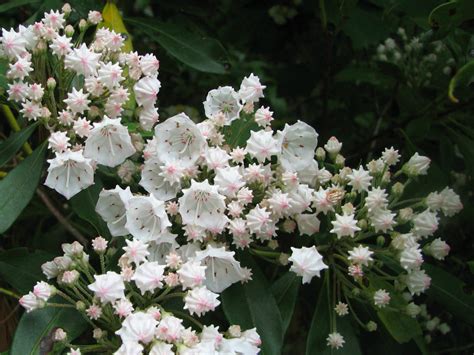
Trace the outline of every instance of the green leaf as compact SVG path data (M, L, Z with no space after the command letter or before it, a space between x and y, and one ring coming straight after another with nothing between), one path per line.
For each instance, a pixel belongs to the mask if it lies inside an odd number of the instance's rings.
M351 322L350 316L340 317L336 318L336 330L344 337L345 343L343 347L337 350L331 348L327 346L327 338L330 332L330 312L333 312L330 302L330 273L326 271L324 276L324 280L320 289L317 304L313 316L307 340L306 349L306 355L361 355L360 345L357 337L354 331L354 327Z
M3 90L7 90L8 88L8 80L6 77L6 73L9 67L9 63L7 59L0 59L0 89L4 89L2 90L0 90L0 94Z
M110 237L110 233L106 224L102 219L95 211L96 204L103 186L102 182L96 174L94 185L92 185L71 198L70 202L72 210L82 219L90 223L98 233L104 237Z
M33 196L41 176L47 146L45 142L35 149L35 151L23 161L4 178L0 183L0 233L5 232L14 222L29 202Z
M33 311L29 313L24 313L17 328L9 355L33 355L50 353L52 345L51 332L57 328L62 328L67 332L69 341L73 340L83 332L87 326L87 323L75 309L63 308L54 308L48 307L43 309Z
M454 91L456 87L463 86L468 86L473 81L474 77L474 61L470 61L457 71L455 75L450 81L448 89L448 96L453 103L459 103L459 99L454 96Z
M21 6L34 4L39 3L39 0L13 0L0 5L0 13L5 12L7 11Z
M452 0L436 7L429 15L429 23L436 32L437 36L441 37L445 36L459 26L470 19L474 18L474 2L471 0Z
M258 129L258 125L255 121L253 114L249 114L241 113L241 117L233 121L230 126L226 126L224 129L224 133L225 139L229 146L233 148L240 146L241 147L245 146L247 141L251 135L251 131Z
M223 74L227 71L221 62L226 56L222 46L217 40L210 38L200 36L181 27L171 24L143 18L137 18L135 19L126 19L127 22L150 35L152 39L165 49L168 53L185 64L199 71L218 74Z
M45 262L51 260L54 256L48 253L38 250L30 253L26 248L15 248L0 253L0 277L22 294L28 293L36 283L38 281L44 279L41 269L41 265Z
M4 141L0 142L0 166L2 166L10 160L28 139L36 128L38 123L33 124L24 129L19 132L14 133Z
M400 343L405 343L422 334L422 332L418 322L413 318L403 313L399 310L406 308L407 302L399 292L389 283L375 276L369 276L370 290L374 292L379 289L384 289L390 293L391 298L390 303L390 307L398 310L383 308L377 310L378 316L385 327L395 340Z
M239 253L240 261L243 265L251 268L252 272L252 280L244 284L236 283L224 291L221 295L222 304L226 317L231 324L237 324L246 329L256 327L258 332L262 339L262 347L263 351L266 355L275 354L280 354L283 341L283 332L282 321L276 301L271 292L268 292L270 287L266 278L250 254L246 253Z
M297 277L295 273L291 272L287 272L281 277L271 285L271 290L279 308L282 320L283 330L283 334L285 334L291 321L299 290L301 282L301 279Z
M449 312L470 324L474 326L474 296L466 294L462 288L466 285L462 280L436 266L429 264L425 264L424 268L431 278L431 285L426 293L435 301L444 306L444 309Z

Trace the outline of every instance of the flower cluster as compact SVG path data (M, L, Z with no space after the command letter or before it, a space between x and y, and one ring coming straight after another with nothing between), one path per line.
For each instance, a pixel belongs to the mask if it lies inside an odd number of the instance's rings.
M116 354L141 354L145 351L150 354L193 354L217 352L255 354L259 352L260 338L254 329L241 332L239 326L232 326L226 335L221 333L215 325L203 326L191 316L199 317L221 305L216 292L228 281L222 274L213 278L212 271L222 267L234 275L246 273L233 258L233 253L209 246L205 251L192 254L188 247L166 253L162 246L148 244L138 240L128 240L118 263L120 273L109 271L118 267L112 263L114 253L108 253L108 242L100 236L92 241L95 256L100 258L101 271L97 271L89 261L90 257L79 243L63 244L64 255L42 265L43 272L50 282L39 281L32 291L20 299L20 304L29 312L46 306L75 308L94 326L93 335L98 343L93 345L73 345L68 342L67 335L62 329L55 332L55 339L72 348L70 354L81 354L80 349L112 352ZM166 308L167 301L173 298L180 298L184 301L183 311ZM200 328L199 332L183 324L183 320L190 320Z
M396 39L389 37L381 44L377 48L375 59L379 61L392 64L398 67L407 82L409 87L425 87L430 85L434 80L433 75L439 72L448 76L452 74L456 63L447 45L440 40L436 41L432 41L429 33L425 33L418 37L408 38L407 34L404 28L398 28Z
M68 198L93 184L96 165L100 164L109 167L116 167L137 151L133 140L142 140L139 136L134 138L121 121L123 116L132 115L129 111L138 105L137 113L141 127L145 130L151 129L158 119L158 112L155 105L161 84L158 78L159 60L152 54L141 55L123 52L124 40L122 35L104 27L97 28L94 39L89 45L81 42L87 29L101 23L101 13L90 11L87 21L83 20L78 25L79 35L75 36L76 29L71 25L66 25L66 20L72 9L66 4L61 12L55 10L45 14L42 20L26 27L20 26L18 30L2 30L0 51L9 59L9 68L7 72L9 99L17 105L21 114L30 121L40 120L50 132L49 147L56 156L49 161L48 175L45 184Z

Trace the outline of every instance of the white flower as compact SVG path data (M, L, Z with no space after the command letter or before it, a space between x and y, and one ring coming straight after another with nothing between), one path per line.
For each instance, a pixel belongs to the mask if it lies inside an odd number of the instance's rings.
M352 263L361 265L366 266L368 266L369 262L373 261L372 255L373 253L374 252L370 251L368 247L361 245L359 245L348 252L349 256L348 258Z
M253 103L258 102L260 98L264 97L263 91L267 86L261 85L259 77L251 73L248 77L244 77L241 83L240 89L238 94L241 100L245 103Z
M100 122L94 123L94 127L91 131L90 134L85 143L84 155L95 160L100 164L111 167L114 167L122 163L129 157L135 153L135 149L131 141L131 138L126 127L121 124L119 119L111 119L104 115L104 119Z
M173 161L179 161L184 168L193 166L200 157L207 144L204 138L195 123L184 113L180 113L155 126L156 147L156 151L160 153L160 160L164 162Z
M398 150L396 150L392 147L390 148L385 148L384 152L382 154L382 158L386 165L387 164L389 166L396 165L399 161L400 155L398 152Z
M19 33L12 29L8 32L6 29L2 29L2 35L1 39L2 47L6 55L11 59L15 58L22 55L26 50L25 46L27 45L25 38Z
M420 237L425 237L430 236L434 234L438 228L438 219L437 214L429 211L430 210L425 210L425 211L417 215L412 219L413 223L413 228L412 232L415 236Z
M129 240L127 238L126 243L128 245L122 248L125 252L124 257L128 259L130 262L134 262L137 266L138 265L146 260L146 257L150 255L147 244L137 239Z
M230 125L232 121L233 121L239 117L242 106L239 102L239 98L238 95L232 87L226 86L209 91L205 101L203 102L205 111L205 114L209 119L216 115L220 113L225 116L225 125Z
M55 37L50 45L53 54L57 55L58 57L62 57L68 55L66 54L70 53L72 47L71 38L64 35L59 35Z
M131 198L129 201L126 212L127 220L125 227L135 238L145 242L150 241L157 240L160 234L164 232L171 224L166 213L164 202L153 197L153 195L148 196L139 196Z
M251 130L251 136L247 141L246 150L252 157L256 158L259 162L263 162L268 159L270 159L272 155L275 155L279 152L277 140L272 137L272 131L261 130L256 132Z
M360 231L360 229L357 225L357 220L355 220L353 214L349 215L342 215L336 214L336 220L332 221L333 229L329 231L336 234L338 239L342 237L347 236L354 237L355 232Z
M224 247L218 248L208 245L205 250L196 252L195 260L196 260L207 266L205 273L206 276L203 284L211 291L219 293L234 283L244 280L245 275L238 261L234 257L235 252L226 251Z
M157 288L161 288L163 284L162 282L164 275L165 266L161 265L157 262L145 262L137 267L133 276L132 275L132 279L140 290L143 296L147 290L153 293Z
M201 286L188 291L184 299L185 304L183 308L188 310L191 315L195 314L199 317L206 313L215 309L220 303L217 299L219 295L210 291L205 287Z
M300 235L305 235L311 236L318 232L319 232L320 226L320 222L318 218L316 213L312 214L297 214L295 217Z
M381 209L380 209L375 211L375 213L370 216L370 219L371 223L375 230L377 232L381 231L385 233L389 230L393 229L393 227L396 223L394 219L396 215L389 210Z
M193 288L201 286L206 277L205 275L206 266L202 266L200 262L201 261L193 260L193 259L186 262L181 266L177 272L180 281L184 289L185 288Z
M251 233L259 233L263 232L268 228L271 223L270 212L267 211L265 207L256 206L256 207L249 211L246 217L247 221L247 225Z
M270 125L271 121L273 121L273 113L274 112L270 111L269 107L266 108L262 106L255 113L255 122L261 127L265 127L269 125Z
M299 184L295 188L291 189L289 193L289 197L291 200L290 214L300 214L306 211L311 211L311 205L314 199L314 190L305 184Z
M48 139L48 148L52 149L54 152L61 153L65 151L70 147L70 143L69 142L70 138L68 137L66 132L56 131L58 132L53 132Z
M156 336L160 339L164 340L168 342L176 342L180 337L185 328L182 324L182 319L172 316L168 315L163 317L158 326L156 332Z
M154 76L158 75L158 71L160 64L158 59L152 54L146 54L140 58L140 62L139 64L142 71L143 75L148 76Z
M139 80L133 87L137 104L140 106L149 107L154 106L157 99L157 96L159 92L161 85L160 81L155 77L151 77L147 76Z
M418 295L423 292L430 287L431 282L431 278L427 275L425 271L420 269L421 270L414 270L408 273L407 278L406 276L405 281L409 290L412 295Z
M314 276L320 277L320 272L328 267L323 261L323 257L318 252L315 246L309 247L296 248L292 247L292 255L288 260L292 262L292 267L291 265L290 271L292 271L298 275L303 277L302 283L309 283Z
M22 80L29 75L29 73L33 71L33 68L31 67L32 63L26 58L18 57L15 63L10 63L9 65L9 69L7 73L7 77L13 79L18 79Z
M236 197L236 193L245 185L245 183L238 167L225 167L216 169L216 175L214 179L214 183L218 186L218 191L224 195L228 197Z
M308 184L309 186L314 187L318 184L323 184L329 181L332 177L331 173L324 168L320 170L318 166L318 163L314 158L305 168L298 171L298 177L301 183Z
M360 192L364 191L368 191L368 189L371 184L372 176L370 176L368 171L364 170L364 169L361 165L358 170L353 169L351 174L347 175L348 180L349 178L349 182L348 184L352 186L354 191Z
M334 310L338 316L344 316L348 314L349 312L348 306L347 304L342 302L338 302L334 308Z
M88 110L88 106L90 102L90 100L88 100L88 93L84 93L82 87L79 91L75 89L77 88L72 88L72 92L68 93L68 98L63 101L68 105L68 110L72 112L74 114L78 113L80 114L84 113L85 110Z
M59 269L56 263L52 261L50 261L42 264L41 267L43 273L47 278L48 280L54 278L58 276L60 270Z
M130 341L125 341L127 342L123 342L119 349L115 352L114 351L114 355L142 355L143 353L144 347L140 344L138 342Z
M41 308L45 306L45 301L44 301L36 296L33 292L29 292L28 294L23 296L19 299L19 303L26 311L28 313L39 308Z
M431 160L427 157L423 156L421 156L417 153L416 152L404 166L403 169L410 175L426 175L430 165Z
M156 107L152 106L147 106L149 107L145 107L140 111L139 115L139 119L140 125L143 129L147 130L151 130L156 123L158 122L159 118L158 110Z
M157 240L150 243L148 249L150 253L148 260L151 261L157 261L161 265L166 264L166 258L173 250L177 249L179 245L176 241L177 235L172 233L167 229L159 235Z
M173 355L174 353L172 350L173 345L162 342L155 342L149 353L149 355Z
M441 209L445 215L449 217L454 215L460 211L463 207L463 205L460 199L459 195L458 195L451 189L447 187L441 191L440 195L442 199L443 203L442 201Z
M414 247L409 247L404 249L400 254L400 263L403 268L407 270L411 270L419 268L423 262L423 257L420 249L418 249L418 246L412 246Z
M330 348L337 349L342 348L345 342L344 338L343 337L340 333L336 332L332 332L334 333L330 333L326 339L327 343L327 346L332 347Z
M38 298L41 300L46 301L52 296L53 296L56 291L54 287L43 281L39 281L41 282L37 282L33 289L33 294Z
M219 348L219 353L224 354L239 354L252 355L256 355L260 353L260 349L244 338L230 338L232 339L223 338L221 344Z
M193 224L208 229L212 229L218 225L221 220L226 220L225 214L225 197L219 194L217 186L211 186L207 179L202 182L197 182L192 179L191 186L187 189L183 189L183 196L179 198L179 212L182 218L184 224Z
M141 173L141 179L139 183L145 190L151 194L157 199L165 201L170 199L176 197L177 193L181 190L181 184L179 183L172 184L164 178L160 168L164 164L157 158L153 158L146 160Z
M66 55L64 63L66 68L72 69L78 73L82 74L86 77L90 76L96 73L97 68L99 64L100 53L95 53L87 48L87 44L83 44L78 48L76 48Z
M335 156L336 155L339 153L342 147L342 143L338 141L338 140L336 137L332 136L324 146L325 150L330 154Z
M137 312L130 315L123 321L121 329L116 332L117 335L119 335L124 343L129 342L140 342L144 344L150 343L154 338L155 333L158 322L154 319L152 315L144 312Z
M86 137L90 135L90 132L92 128L92 126L89 121L85 118L79 118L74 121L74 123L73 128L75 133L80 137Z
M9 99L14 101L19 102L23 101L28 95L28 85L20 81L19 82L9 83L8 85L9 89L7 90L8 96Z
M322 212L322 213L326 215L329 211L330 212L334 211L333 203L331 201L328 197L328 193L329 191L328 189L324 189L320 186L319 190L314 192L314 207L315 207L318 214Z
M27 26L19 25L19 29L18 31L21 36L26 42L25 48L28 50L32 50L37 44L39 39L34 30L32 25Z
M42 20L45 26L53 28L55 30L62 29L64 26L65 19L64 18L64 14L59 12L60 11L55 11L51 10L49 13L45 13L44 16L43 20Z
M280 151L279 154L279 160L285 170L297 171L305 169L309 165L313 159L315 150L318 142L318 135L314 128L301 121L299 121L292 125L285 124L283 131L278 131L276 137Z
M91 24L96 25L102 22L102 16L100 12L99 11L95 11L91 10L88 14L88 20Z
M41 107L38 103L29 101L30 100L26 100L26 101L22 103L22 108L20 111L23 115L26 118L30 120L36 120L40 117L41 117L43 112Z
M101 63L100 67L98 70L98 80L106 87L110 90L120 85L120 82L126 79L122 75L122 70L119 64L117 63L114 64L110 62L105 63Z
M68 150L63 153L57 153L55 158L48 160L49 165L48 170L48 175L44 184L49 187L56 190L68 199L94 183L94 174L90 159L87 159L83 156L82 151L72 151Z
M444 258L448 255L450 250L450 246L444 241L439 238L434 239L431 243L426 249L429 253L433 257L438 260L444 260Z
M123 189L117 185L113 190L101 190L96 206L96 211L102 218L106 222L112 236L120 236L130 234L125 225L127 221L126 217L126 213L129 201L133 196L130 191L130 187Z
M35 83L33 83L29 85L28 90L28 96L31 100L36 101L40 101L42 98L44 94L44 90L41 84Z
M122 276L114 272L109 271L105 274L101 275L94 275L95 282L87 286L100 300L103 304L108 303L125 297L124 293L125 287Z
M391 299L390 295L387 291L383 289L380 289L375 292L373 297L374 303L377 307L381 308L385 307L389 303Z
M388 198L387 200L388 195L384 189L378 187L374 187L369 191L367 196L365 200L365 203L367 207L369 212L372 213L377 211L381 209L385 209L387 207L388 203Z

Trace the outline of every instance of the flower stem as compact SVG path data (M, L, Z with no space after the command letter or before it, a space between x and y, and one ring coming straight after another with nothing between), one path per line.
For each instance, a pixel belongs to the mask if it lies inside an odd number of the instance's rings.
M1 107L4 114L12 130L18 133L21 129L9 106L2 103ZM32 150L31 147L27 141L23 145L23 149L26 154L28 155L32 154Z
M0 293L2 293L9 296L14 298L19 299L21 298L21 296L10 290L5 289L0 287Z

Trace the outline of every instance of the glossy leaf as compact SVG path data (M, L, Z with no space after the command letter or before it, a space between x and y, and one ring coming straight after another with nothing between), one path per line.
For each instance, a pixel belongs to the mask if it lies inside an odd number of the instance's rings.
M396 311L392 309L382 308L376 310L379 318L387 330L396 341L400 343L405 343L421 335L422 332L418 322L413 318L405 314L400 311ZM394 287L393 285L375 276L369 276L370 290L374 292L379 289L384 289L390 293L391 297L390 304L391 308L402 309L407 306L407 302L403 297Z
M126 21L142 31L152 34L151 39L155 41L169 53L169 54L185 64L199 71L218 74L223 74L227 71L220 61L225 57L225 53L220 43L214 39L200 36L185 29L169 23L165 23L154 20L139 18L134 19L126 19Z
M29 293L36 282L45 279L40 267L43 263L52 259L54 255L38 250L30 253L26 248L13 248L0 253L0 277L21 294Z
M474 61L470 61L461 68L450 81L448 89L448 95L451 101L455 103L459 103L459 100L454 94L455 89L460 86L468 86L473 81L474 77Z
M97 233L105 237L109 237L110 235L108 228L106 224L102 219L96 212L95 209L99 195L103 187L102 181L96 174L95 179L95 183L86 189L78 193L78 194L71 198L70 202L72 210L82 219L88 222L93 226Z
M252 280L244 284L236 283L224 291L221 295L222 304L226 317L231 324L238 324L244 329L256 327L259 334L262 340L262 350L266 355L280 354L283 340L283 332L282 321L277 303L271 292L269 292L270 285L258 265L248 253L240 253L240 260L243 266L251 267L252 271Z
M429 23L436 32L439 37L445 36L451 31L462 24L466 21L474 18L474 2L471 0L452 0L436 7L429 15Z
M62 328L68 333L68 340L73 340L85 330L87 323L75 309L65 308L52 308L48 307L43 309L33 311L29 313L24 313L17 328L9 355L28 355L45 354L50 352L52 345L51 332L57 328Z
M247 141L251 135L251 131L258 129L258 126L254 119L254 116L243 113L241 113L241 118L233 121L230 126L226 126L224 129L224 133L226 142L228 142L229 146L233 148L238 147L245 147Z
M0 142L0 166L2 166L10 160L27 140L35 130L38 124L35 123L20 131L14 133L4 141Z
M429 264L425 264L424 268L431 278L431 285L427 292L428 296L443 306L445 310L462 319L472 325L474 325L474 296L465 293L463 289L465 283L458 278L436 266Z
M16 8L22 6L26 5L30 5L35 4L41 2L38 0L13 0L9 1L0 5L0 13L8 11Z
M35 151L23 161L4 178L0 183L0 233L5 232L13 223L28 204L33 196L40 179L46 151L46 142L34 150Z
M301 283L301 279L297 277L295 273L291 272L287 272L271 285L271 290L279 308L282 320L283 329L283 333L285 334L291 321L291 320L297 299L299 289Z

